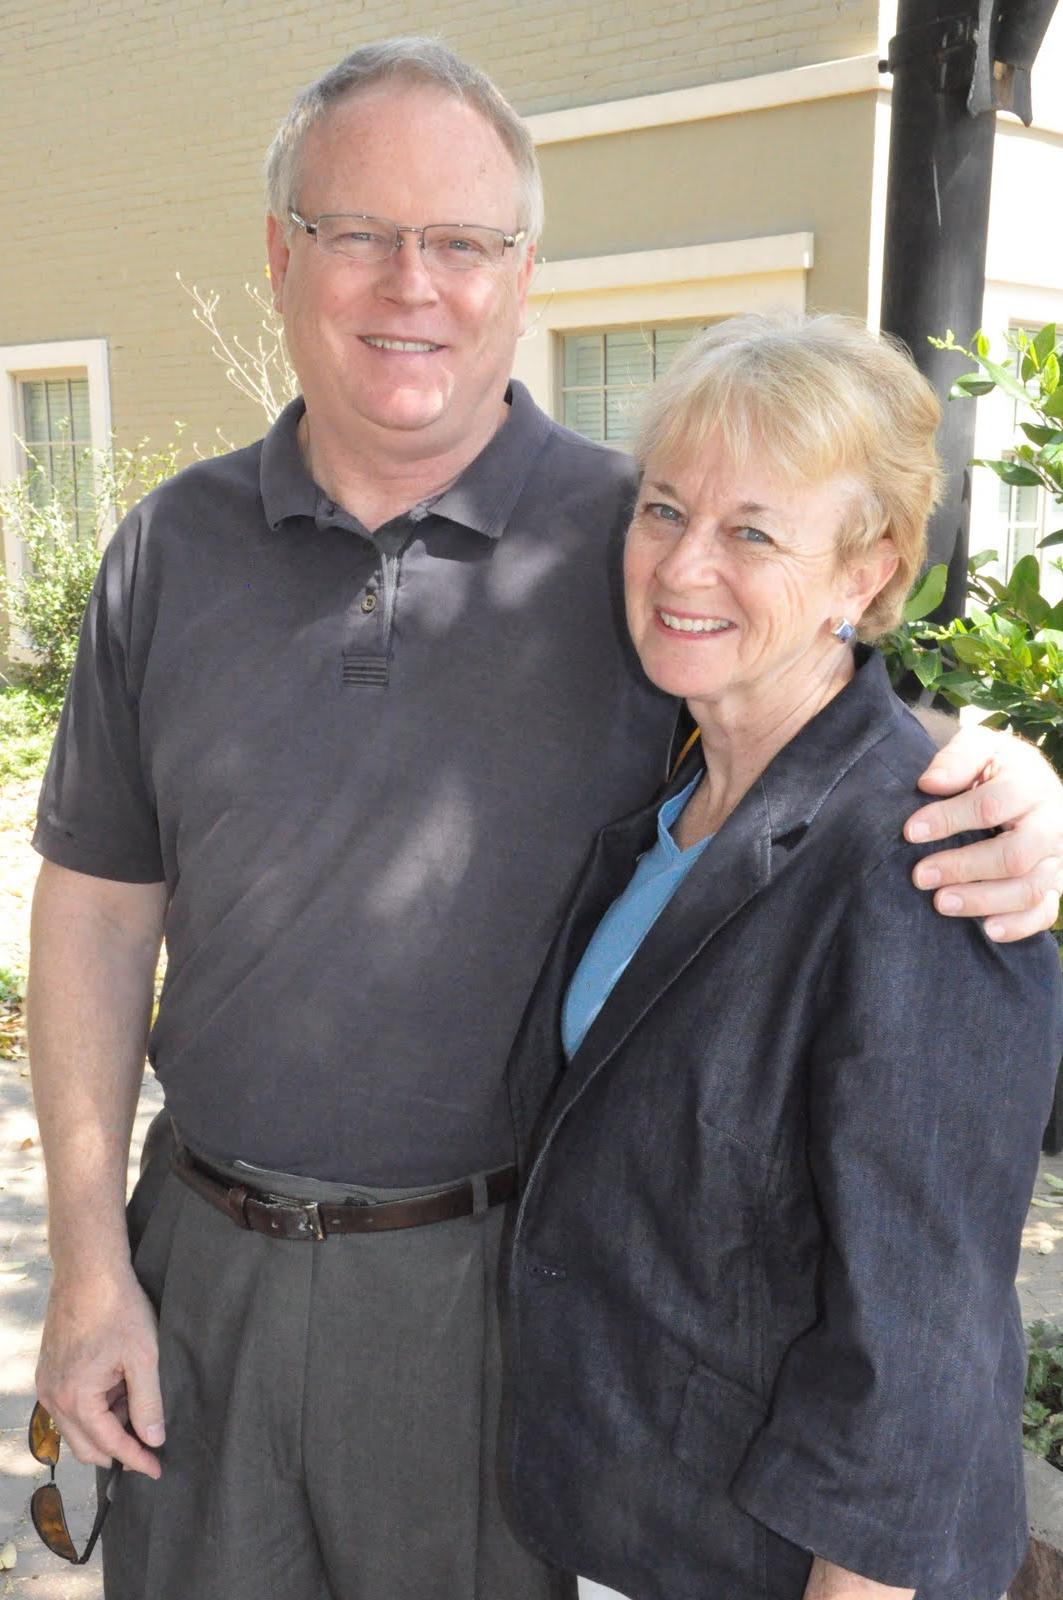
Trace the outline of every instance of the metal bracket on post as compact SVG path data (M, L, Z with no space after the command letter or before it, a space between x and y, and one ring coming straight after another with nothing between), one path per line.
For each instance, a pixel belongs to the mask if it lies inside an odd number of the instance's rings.
M970 86L976 58L980 18L958 17L940 18L903 29L890 40L887 60L879 63L880 71L892 73L919 62L933 63L936 89L942 93L962 91ZM980 0L980 11L987 1Z

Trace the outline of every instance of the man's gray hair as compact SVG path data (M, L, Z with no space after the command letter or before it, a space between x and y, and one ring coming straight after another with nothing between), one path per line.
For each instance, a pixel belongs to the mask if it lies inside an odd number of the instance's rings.
M298 94L270 146L266 158L267 203L270 213L290 232L289 210L297 205L301 152L307 131L326 116L337 103L389 80L405 86L435 86L475 109L497 133L515 164L519 181L519 225L533 242L541 236L544 211L542 181L534 144L527 127L488 77L435 40L420 37L401 37L359 47ZM464 221L477 219L455 218L442 220Z

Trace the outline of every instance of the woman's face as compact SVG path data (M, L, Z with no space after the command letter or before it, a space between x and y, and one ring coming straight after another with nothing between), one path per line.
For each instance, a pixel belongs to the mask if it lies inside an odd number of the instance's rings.
M753 451L743 467L735 468L716 434L694 460L648 461L625 548L625 583L628 626L645 672L657 686L690 702L699 722L789 711L801 705L825 679L835 677L842 647L829 631L843 616L854 624L895 567L896 558L888 539L856 569L840 569L836 554L843 517L856 486L840 477L796 488L774 474L764 452Z

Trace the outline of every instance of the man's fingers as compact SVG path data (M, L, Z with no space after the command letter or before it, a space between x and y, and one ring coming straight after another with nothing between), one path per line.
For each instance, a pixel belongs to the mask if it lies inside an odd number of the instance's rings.
M1053 925L1058 918L1060 905L1059 891L1052 890L1045 894L1038 906L1026 912L991 917L984 928L988 936L996 942L1003 943L1014 942L1044 931Z
M962 847L936 852L921 859L913 869L913 880L919 888L930 890L994 879L1009 881L1029 879L1038 894L1059 885L1059 859L1048 854L1049 842L1027 829L1023 832L1007 831ZM1023 909L1033 901L1021 901L1005 909Z
M919 787L927 792L947 795L968 788L984 776L986 766L1000 750L1000 736L978 726L960 729L935 757L919 779Z
M135 1364L129 1363L126 1370L126 1402L130 1424L138 1437L149 1445L158 1446L163 1443L165 1436L163 1405L159 1381L157 1359L145 1358Z
M109 1464L110 1459L117 1459L128 1469L140 1472L156 1480L161 1474L160 1464L152 1452L122 1426L117 1417L109 1410L99 1414L86 1423L85 1430L93 1446L104 1453L103 1465Z
M89 1437L77 1422L71 1417L66 1415L55 1405L43 1401L59 1430L65 1448L81 1463L98 1467L108 1467L112 1458L108 1452L93 1444Z
M64 1444L79 1462L105 1468L116 1458L132 1470L139 1471L153 1478L160 1477L161 1469L155 1456L133 1434L129 1433L102 1396L81 1403L76 1396L65 1397L65 1404L42 1394L41 1399L56 1423Z
M962 832L990 830L1023 817L1030 808L1030 796L1018 782L1001 776L947 799L938 801L922 807L909 818L904 829L905 837L912 842L936 841Z

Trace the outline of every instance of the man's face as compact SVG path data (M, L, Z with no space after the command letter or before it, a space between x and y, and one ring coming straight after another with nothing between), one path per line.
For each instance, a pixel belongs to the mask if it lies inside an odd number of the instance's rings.
M522 243L505 251L499 262L466 272L428 266L415 236L404 235L402 247L381 264L367 265L326 253L297 228L287 242L276 218L269 218L270 277L312 424L405 457L442 454L478 432L493 432L521 326L532 259ZM493 129L472 109L434 88L379 86L338 105L305 136L295 207L307 221L329 213L361 213L405 224L468 223L517 232L518 178L513 161ZM395 349L395 342L424 348Z

